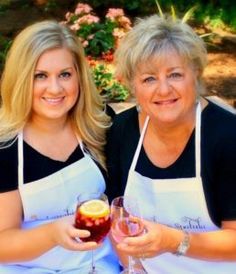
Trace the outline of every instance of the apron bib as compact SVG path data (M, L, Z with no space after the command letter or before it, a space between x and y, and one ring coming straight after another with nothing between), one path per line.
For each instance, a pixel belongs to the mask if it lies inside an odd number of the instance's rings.
M195 163L196 177L190 178L166 179L153 179L140 175L135 169L149 120L149 117L147 117L141 133L139 142L129 171L125 195L132 196L138 201L141 209L142 216L144 219L160 223L179 229L191 232L202 232L220 230L212 221L209 215L205 199L201 176L201 151L200 147L201 141L201 108L199 102L197 106L196 117L195 144ZM165 253L155 257L141 260L143 266L148 274L236 274L236 262L212 262L185 257L179 257L170 253Z
M23 206L24 216L22 227L24 229L32 228L55 220L65 216L70 216L74 217L77 201L77 196L81 193L98 192L103 193L105 190L105 182L102 174L94 162L84 150L81 141L80 144L81 149L84 154L83 158L68 166L44 178L25 184L24 185L23 166L23 137L21 132L18 137L18 181L19 189ZM9 264L0 267L0 273L8 274L23 273L38 273L42 274L57 273L87 273L90 268L91 260L91 252L87 251L73 251L67 250L59 246L57 246L37 258L30 261L20 263L16 265ZM111 245L107 237L102 246L94 251L94 259L97 266L102 269L103 273L119 273L118 268L118 264L113 252Z

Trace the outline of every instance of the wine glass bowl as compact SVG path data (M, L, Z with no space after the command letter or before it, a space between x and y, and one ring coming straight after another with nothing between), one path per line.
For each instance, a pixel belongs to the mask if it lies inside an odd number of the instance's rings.
M110 229L111 225L110 213L109 206L105 201L97 199L91 199L93 200L84 201L78 204L76 211L75 223L75 227L81 229L87 230L90 232L90 236L85 238L81 238L82 241L86 242L90 241L94 241L98 243L102 242L105 237L108 233Z
M142 222L141 215L137 202L137 200L128 196L121 196L114 199L111 204L111 218L112 222L111 229L111 233L114 240L118 243L122 242L125 238L130 237L135 237L143 234L145 230ZM142 274L146 273L144 270L136 268L134 259L130 256L128 256L128 268L123 270L121 273L124 274Z
M133 237L138 236L142 234L144 230L144 226L142 222L138 219L133 217L126 217L124 218L118 218L113 220L111 228L112 234L113 237L116 242L121 242L127 237Z
M84 242L94 241L98 243L101 243L109 232L111 226L110 209L107 196L105 194L97 193L84 193L79 195L77 199L78 201L75 216L75 222L74 224L76 228L83 230L88 230L91 236L79 239ZM91 250L91 267L88 273L91 274L103 273L97 269L95 265L93 250Z

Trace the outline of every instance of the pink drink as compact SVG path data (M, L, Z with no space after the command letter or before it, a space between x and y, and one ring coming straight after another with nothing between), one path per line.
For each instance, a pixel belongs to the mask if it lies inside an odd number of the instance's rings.
M114 238L116 242L121 242L127 237L133 237L141 235L144 229L144 227L141 221L137 220L131 220L130 218L126 217L127 218L122 218L113 220L111 229L113 237Z

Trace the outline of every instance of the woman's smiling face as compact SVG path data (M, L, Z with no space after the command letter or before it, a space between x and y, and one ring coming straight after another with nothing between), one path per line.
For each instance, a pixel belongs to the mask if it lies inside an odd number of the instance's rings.
M60 119L66 118L68 113L75 104L79 95L79 81L73 57L69 50L62 48L58 48L56 49L48 50L41 55L37 63L34 75L33 95L32 118L38 117L38 118L51 120L52 119Z
M188 64L173 50L171 50L166 55L161 58L150 58L147 62L140 63L134 76L133 83L134 92L138 103L143 111L158 123L167 124L175 124L186 118L186 115L192 113L196 100L196 84L198 73L192 66Z

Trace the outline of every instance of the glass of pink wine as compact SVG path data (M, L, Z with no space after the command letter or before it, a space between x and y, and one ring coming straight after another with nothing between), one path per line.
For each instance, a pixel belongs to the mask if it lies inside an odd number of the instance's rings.
M112 219L111 230L112 236L117 243L121 242L127 237L133 237L138 236L144 233L144 225L140 219L141 215L136 199L132 198L128 196L121 196L114 199L111 204L111 221ZM135 263L134 258L128 255L128 268L123 270L121 273L124 274L143 274L147 273L144 270L135 268Z
M107 196L105 194L97 193L86 193L78 196L78 202L75 217L75 227L79 229L86 230L90 231L90 236L85 238L81 238L81 241L87 242L90 241L94 241L98 243L101 243L109 232L111 225L110 213L110 209ZM92 256L91 265L91 269L88 274L98 274L98 271L95 265L93 253L93 249L91 252Z

